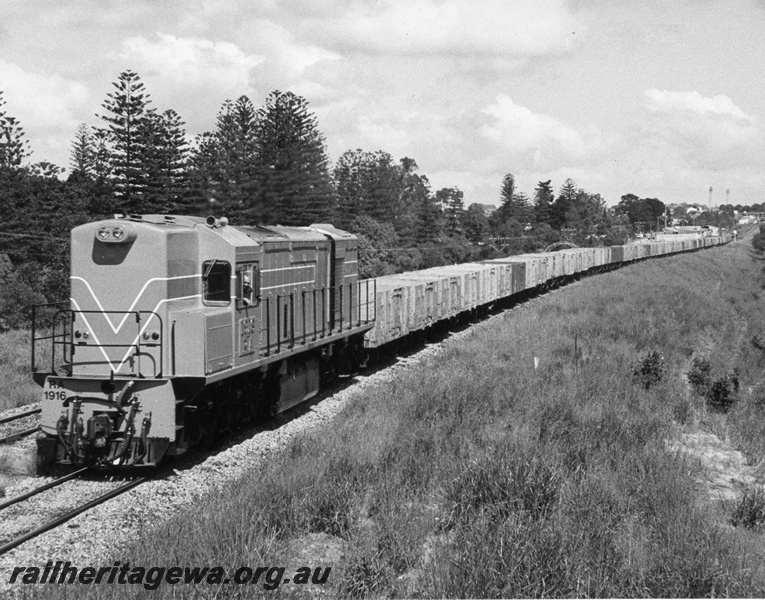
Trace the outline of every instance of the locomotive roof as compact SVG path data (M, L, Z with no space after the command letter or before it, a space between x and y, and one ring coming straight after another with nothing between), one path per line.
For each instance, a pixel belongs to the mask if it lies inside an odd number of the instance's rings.
M275 226L260 226L248 227L236 227L250 237L258 241L265 240L277 241L280 239L294 241L326 241L326 236L306 228L297 227Z
M274 241L304 241L308 242L325 241L328 234L335 239L354 239L353 234L340 230L329 224L316 224L306 227L249 225L245 226L239 226L227 225L214 227L214 230L222 234L227 230L235 230L244 234L249 238L257 242ZM115 215L115 219L149 224L162 227L185 228L193 228L199 226L206 226L206 218L197 216L158 214L148 214L138 215L133 214L129 215Z

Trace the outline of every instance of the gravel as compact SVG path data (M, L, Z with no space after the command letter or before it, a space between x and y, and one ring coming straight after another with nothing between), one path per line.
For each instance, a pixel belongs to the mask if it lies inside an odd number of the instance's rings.
M224 447L206 453L198 451L176 462L172 468L163 467L156 477L106 503L78 516L56 529L41 535L0 557L0 597L12 587L7 583L14 566L43 566L48 560L68 561L77 566L97 566L135 540L140 531L157 526L193 503L197 498L236 480L260 461L265 460L284 449L291 440L304 431L319 427L333 420L344 406L373 386L384 386L399 376L403 370L408 370L440 353L446 343L470 334L468 329L453 334L444 341L430 345L387 366L371 369L324 393L310 403L297 407L279 418L283 423L275 428L261 428L229 436ZM50 518L122 484L124 477L94 475L84 480L74 480L3 511L0 526L0 540L7 540L20 532L29 530ZM6 489L7 497L13 497L49 481L49 477L28 476L19 478ZM486 327L501 314L484 321ZM34 439L23 442L34 444Z
M39 414L34 414L6 423L0 423L0 437L7 436L24 429L27 429L39 424L40 418ZM14 416L40 407L39 403L34 403L0 411L0 420L6 418Z

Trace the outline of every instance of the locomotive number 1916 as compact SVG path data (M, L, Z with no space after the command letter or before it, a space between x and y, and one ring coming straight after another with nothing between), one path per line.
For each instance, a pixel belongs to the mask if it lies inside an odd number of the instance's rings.
M66 400L67 396L67 390L63 388L59 380L53 379L49 379L47 383L49 388L44 391L44 396L45 400L55 400L62 401Z

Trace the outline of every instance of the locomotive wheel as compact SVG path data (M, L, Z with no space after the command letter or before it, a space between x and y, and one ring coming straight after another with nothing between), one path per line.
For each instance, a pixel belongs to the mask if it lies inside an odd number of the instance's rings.
M251 419L251 413L248 407L243 400L238 400L236 403L234 413L234 426L237 430L241 426L249 423Z
M201 431L202 433L202 444L205 448L209 448L213 446L219 437L218 432L218 427L216 421L212 421L207 424L203 426Z
M203 433L198 421L195 419L189 419L184 429L184 433L186 441L189 447L196 447L202 442Z
M233 431L233 426L235 422L233 414L231 405L224 405L221 410L219 419L218 420L219 425L218 428L219 433L225 434Z

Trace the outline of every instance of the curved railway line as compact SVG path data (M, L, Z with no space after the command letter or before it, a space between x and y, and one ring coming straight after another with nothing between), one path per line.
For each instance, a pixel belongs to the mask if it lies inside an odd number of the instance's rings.
M147 481L148 477L136 477L92 499L53 517L20 535L16 535L11 539L4 540L0 537L0 556L20 546L26 542L46 532L56 528L73 518L113 499ZM61 486L70 481L81 478L90 469L82 468L73 472L0 503L0 511L23 502L41 493ZM0 418L0 426L4 426L41 413L41 409L37 408ZM0 444L9 444L39 431L39 425L0 438ZM565 283L565 278L554 282L558 285L539 286L531 296L541 295ZM332 394L332 389L345 386L332 385L321 395ZM516 297L511 305L528 297ZM380 362L388 362L382 360L371 370L377 370L382 366ZM576 280L589 273L582 273L570 280ZM306 406L302 409L298 408L297 412L302 413L310 407ZM489 310L487 316L501 311ZM244 428L251 429L251 425Z
M351 374L378 355L395 351L411 337L419 337L489 311L494 304L520 299L556 284L645 259L701 249L729 242L730 235L681 235L623 245L567 249L556 252L522 254L364 279L359 279L358 238L327 223L303 227L231 226L225 218L155 214L126 215L73 228L70 301L32 307L32 368L34 381L42 386L42 435L37 441L39 463L46 465L88 465L103 469L156 467L167 457L178 457L246 419L281 412L310 399L338 375Z

